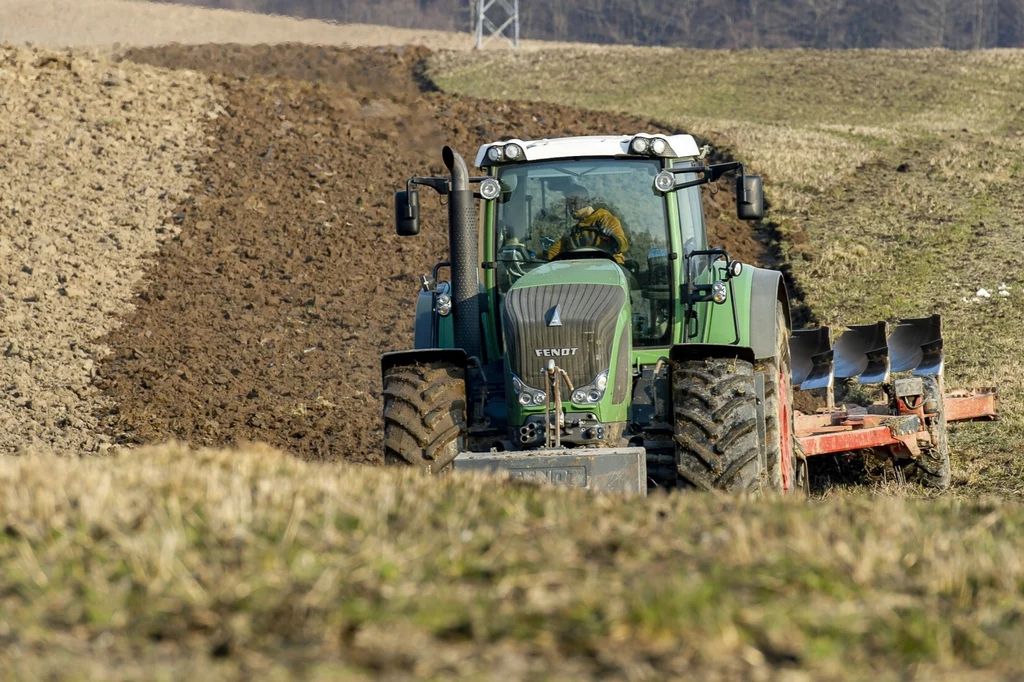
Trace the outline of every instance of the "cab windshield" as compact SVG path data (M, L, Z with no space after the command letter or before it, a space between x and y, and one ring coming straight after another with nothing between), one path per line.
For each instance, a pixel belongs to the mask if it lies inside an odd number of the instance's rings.
M621 265L630 283L633 341L638 347L667 344L670 331L671 294L670 247L665 199L652 191L653 179L662 167L659 161L646 159L586 159L569 161L538 162L500 168L497 175L503 191L496 203L496 254L499 297L530 270L548 261L573 258L608 258Z

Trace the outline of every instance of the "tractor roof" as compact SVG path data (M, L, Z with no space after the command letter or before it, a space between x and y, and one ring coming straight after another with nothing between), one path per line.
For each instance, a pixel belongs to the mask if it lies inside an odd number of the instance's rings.
M488 150L495 146L501 147L515 143L525 151L525 161L536 161L558 159L595 157L638 156L630 152L630 143L637 137L664 139L668 144L668 150L662 156L673 158L697 157L701 153L692 135L653 135L641 133L637 135L614 136L610 135L557 138L528 141L512 139L486 144L480 147L474 164L481 168L493 165L487 155Z

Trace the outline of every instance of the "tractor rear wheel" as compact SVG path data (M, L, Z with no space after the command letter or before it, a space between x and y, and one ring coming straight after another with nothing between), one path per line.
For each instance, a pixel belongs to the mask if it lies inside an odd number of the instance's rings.
M929 419L927 424L933 443L929 446L923 446L920 458L903 467L903 473L908 481L917 483L925 487L940 490L948 489L951 481L950 455L947 434L947 424L944 412L942 383L938 377L922 377L924 385L924 399L926 403L933 401L936 407L936 417Z
M764 400L766 463L762 484L764 489L789 494L803 490L807 483L807 474L804 459L795 435L795 425L792 402L793 398L791 360L789 343L790 331L786 321L785 312L781 302L776 302L776 353L774 358L757 361L756 370L764 376Z
M388 369L384 376L384 458L386 464L414 466L431 473L438 473L452 462L464 445L466 430L466 385L464 369L447 363L437 362L407 366L399 366Z
M757 429L757 411L753 364L739 359L706 358L676 362L672 369L675 443L678 474L682 482L698 489L738 492L755 492L759 488L761 472Z

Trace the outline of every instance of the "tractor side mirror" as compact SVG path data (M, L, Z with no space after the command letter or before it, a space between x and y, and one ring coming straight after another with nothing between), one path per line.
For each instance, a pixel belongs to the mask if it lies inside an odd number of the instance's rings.
M420 231L419 220L419 205L418 192L414 190L396 191L395 200L395 209L396 231L399 236L411 236L418 235Z
M736 182L737 215L742 220L761 220L764 216L764 201L762 179L760 175L747 175L738 176Z

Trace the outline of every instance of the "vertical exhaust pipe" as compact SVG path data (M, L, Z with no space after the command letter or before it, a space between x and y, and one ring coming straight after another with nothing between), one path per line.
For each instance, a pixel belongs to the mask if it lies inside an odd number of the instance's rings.
M442 153L443 161L451 175L451 188L448 196L449 222L449 242L451 267L454 340L457 347L464 349L469 357L481 358L480 335L479 289L478 271L476 265L478 254L474 197L469 185L469 172L465 161L451 146L444 146Z

